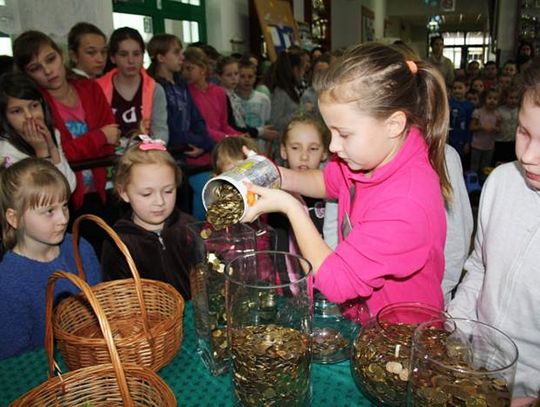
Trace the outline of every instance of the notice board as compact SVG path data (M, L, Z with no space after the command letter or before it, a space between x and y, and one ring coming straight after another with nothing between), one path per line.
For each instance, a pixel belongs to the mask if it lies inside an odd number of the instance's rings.
M281 51L286 49L291 45L298 44L300 39L297 25L294 18L290 2L282 0L255 0L256 9L262 33L265 41L269 59L274 62Z

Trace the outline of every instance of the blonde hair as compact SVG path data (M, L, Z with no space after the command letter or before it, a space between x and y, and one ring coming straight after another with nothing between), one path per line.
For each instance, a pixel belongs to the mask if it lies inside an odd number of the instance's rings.
M296 116L291 119L288 123L281 137L281 144L285 146L289 136L289 132L294 126L298 124L302 124L311 125L315 127L319 134L321 143L325 151L329 153L329 147L331 139L331 135L329 130L327 126L322 121L310 114L303 113Z
M117 195L124 191L131 180L131 171L134 166L145 164L151 164L166 165L173 169L175 178L175 184L180 185L182 178L182 172L169 152L162 150L148 150L144 151L139 148L140 142L127 148L125 153L120 158L116 165L114 175L114 190Z
M26 158L0 171L0 203L2 236L3 242L7 250L11 250L21 239L24 232L23 228L13 228L7 220L6 213L8 209L14 209L19 223L26 211L60 202L68 201L70 197L70 187L64 175L50 162L40 158Z
M224 162L228 161L239 161L245 159L245 155L241 149L245 146L259 154L259 150L257 144L252 138L242 137L228 137L223 139L217 144L215 146L212 152L212 165L214 173L218 174L222 173L221 168Z
M350 47L337 62L316 78L314 85L319 94L323 94L332 101L339 103L354 103L359 111L375 118L384 119L401 110L407 117L407 131L414 126L421 131L428 147L430 163L439 176L442 193L446 203L450 201L452 191L445 165L445 146L448 130L449 110L445 83L441 75L435 67L418 59L412 61L399 50L394 47L375 43L369 43ZM416 66L414 72L409 66Z

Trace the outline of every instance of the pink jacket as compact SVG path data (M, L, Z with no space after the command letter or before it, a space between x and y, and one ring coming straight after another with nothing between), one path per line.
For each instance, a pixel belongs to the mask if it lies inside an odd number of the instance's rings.
M195 103L206 123L210 136L216 143L228 136L235 136L241 133L230 126L228 122L227 101L227 97L224 89L210 82L209 81L208 87L204 92L192 84L188 85L189 90Z
M441 285L444 269L444 248L446 232L445 208L438 177L429 162L427 146L421 134L417 129L412 129L408 135L400 151L392 161L374 171L369 178L360 173L351 171L345 163L335 157L323 171L327 195L331 198L338 198L338 219L341 226L345 213L350 213L352 229L345 239L339 230L340 242L333 253L322 263L315 278L315 286L332 302L340 303L360 297L365 298L372 314L376 314L381 307L391 303L406 301L422 302L443 309L443 299ZM354 184L356 191L351 203L350 190Z

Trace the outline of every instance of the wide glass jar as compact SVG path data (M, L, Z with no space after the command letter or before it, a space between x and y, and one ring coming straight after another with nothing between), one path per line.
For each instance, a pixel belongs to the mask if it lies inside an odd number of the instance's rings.
M510 337L501 331L489 325L474 320L445 318L433 320L420 324L415 331L413 341L408 399L410 406L437 406L496 407L511 406L512 390L516 368L518 353L517 347Z
M228 369L229 357L227 335L226 329L227 325L225 306L225 265L235 257L243 253L256 251L256 241L255 230L247 224L236 224L218 231L215 230L205 222L199 222L188 225L194 258L194 265L190 271L190 281L192 296L192 306L198 344L198 351L204 363L213 375L223 374Z
M364 395L375 404L381 406L405 406L407 397L407 384L410 372L410 359L412 340L415 328L421 323L444 316L444 312L434 307L420 303L394 303L381 308L376 315L363 326L353 344L351 364L352 375L357 385Z
M230 344L232 367L233 391L236 405L247 406L309 406L311 402L311 335L313 310L311 265L302 257L289 253L273 251L259 251L238 256L228 264L226 272L226 298L228 323L227 327Z

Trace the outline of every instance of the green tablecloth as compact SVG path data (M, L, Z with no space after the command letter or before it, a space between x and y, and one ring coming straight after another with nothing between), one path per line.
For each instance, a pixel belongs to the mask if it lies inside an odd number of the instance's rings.
M184 340L180 351L170 364L158 372L175 393L179 406L198 406L227 407L233 405L232 386L230 375L215 377L210 374L203 364L196 350L196 338L193 323L191 303L187 303L184 318ZM337 407L356 406L370 406L369 402L364 398L355 385L351 375L349 361L330 365L313 364L312 372L313 406ZM0 361L0 406L6 406L12 401L27 391L47 380L47 363L44 350L40 349L23 355Z

